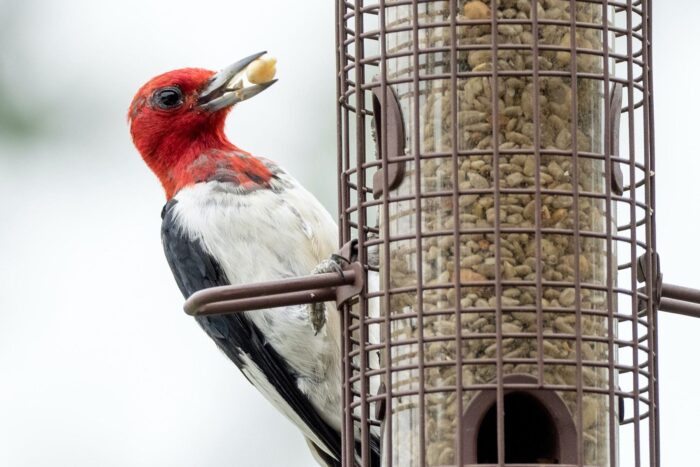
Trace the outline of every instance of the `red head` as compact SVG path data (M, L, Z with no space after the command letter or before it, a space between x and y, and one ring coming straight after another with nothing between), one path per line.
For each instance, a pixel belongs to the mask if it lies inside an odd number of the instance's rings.
M270 86L274 81L261 85L245 87L242 78L246 66L265 52L245 58L218 73L203 69L189 68L175 70L155 77L139 89L131 104L128 116L133 141L145 161L159 178L169 199L183 184L183 176L200 156L208 153L237 150L227 139L224 133L225 118L233 105L254 95Z

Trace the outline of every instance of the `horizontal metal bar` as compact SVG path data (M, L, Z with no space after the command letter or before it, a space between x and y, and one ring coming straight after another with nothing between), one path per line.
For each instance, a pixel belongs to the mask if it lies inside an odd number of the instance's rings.
M661 294L663 298L678 300L700 304L700 290L666 283L664 281L662 288Z
M336 292L334 287L330 288L313 289L309 291L291 292L268 296L259 296L243 298L233 300L209 303L199 307L198 309L187 313L196 316L208 316L249 311L279 307L330 301L334 301L336 297Z
M187 299L184 306L185 312L190 315L200 316L230 313L275 307L336 300L335 287L354 284L356 280L357 271L353 269L344 270L342 275L338 273L328 273L242 285L222 286L205 289L196 292Z
M700 305L690 302L663 297L660 302L659 307L661 311L683 315L698 318L700 318Z

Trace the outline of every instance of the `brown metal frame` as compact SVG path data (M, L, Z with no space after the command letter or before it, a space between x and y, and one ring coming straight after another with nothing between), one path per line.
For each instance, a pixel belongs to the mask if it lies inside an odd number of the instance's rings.
M391 296L403 292L415 293L418 390L417 441L420 446L418 465L425 465L426 446L425 389L423 343L430 342L422 332L427 313L423 308L422 295L433 287L422 283L421 243L430 235L449 235L421 232L422 202L429 196L451 198L456 213L460 195L490 191L446 191L426 194L421 192L421 164L430 159L453 159L454 187L460 185L456 177L459 158L491 153L495 162L502 156L530 153L539 161L548 156L568 156L573 161L574 192L558 192L540 187L539 171L535 171L537 206L545 196L568 195L574 198L573 212L578 213L578 198L601 199L610 213L617 203L629 207L629 223L615 227L609 215L604 233L564 229L545 229L538 217L534 230L499 226L499 216L495 217L493 229L472 230L466 233L492 233L496 242L495 255L496 279L477 284L495 288L496 306L479 311L492 311L496 317L496 363L500 377L493 385L480 389L495 390L498 402L500 462L504 466L503 399L505 392L520 388L516 383L507 384L502 374L504 366L501 289L512 284L500 278L500 240L502 232L535 234L539 265L541 233L571 235L577 245L582 237L602 239L609 253L615 244L626 245L633 261L620 264L609 256L607 282L600 290L607 291L609 336L606 340L611 357L617 348L633 350L630 361L608 360L608 379L615 382L618 374L631 374L631 388L624 391L609 384L609 439L610 465L616 465L619 439L613 407L626 400L631 407L621 424L631 426L633 455L637 466L643 461L642 450L647 450L648 461L658 466L658 402L656 309L663 309L697 316L698 307L672 301L672 296L695 301L699 297L668 286L662 296L658 265L651 262L655 252L654 206L653 107L651 61L651 0L613 1L609 0L567 1L572 11L580 2L602 7L602 24L579 23L573 14L569 22L537 17L537 0L531 1L533 15L528 19L498 17L468 21L457 18L457 8L465 2L449 1L449 20L415 21L433 4L446 4L437 0L338 0L337 8L339 155L341 241L358 238L359 261L366 265L371 248L380 248L380 268L367 267L379 275L384 285L377 291L363 291L356 306L345 308L345 450L348 460L357 441L366 447L372 427L382 425L384 435L393 431L392 416L371 418L370 407L379 403L377 415L392 414L397 394L389 384L396 372L387 356L400 342L391 342L392 319L369 316L369 302L378 299L385 313L391 310ZM377 122L377 154L397 154L388 147L387 136L395 131L385 123L392 118L386 108L372 109L366 104L370 93L385 103L402 84L411 87L413 95L421 95L422 83L443 79L453 90L462 79L480 76L491 80L492 109L499 109L496 84L501 77L528 77L536 84L545 77L560 76L569 79L574 89L578 80L598 80L604 89L606 138L602 154L577 150L576 131L572 131L572 151L540 148L536 132L533 150L495 149L462 151L453 143L451 151L426 153L420 147L422 102L413 99L412 117L402 122L413 136L408 153L388 162L386 157L372 158L366 130L373 116ZM519 47L497 42L495 33L489 47L457 43L456 28L469 25L497 27L511 25L530 27L536 39L538 28L550 26L597 29L604 38L602 51L578 47L574 33L569 45L530 45L534 57L545 51L565 51L571 54L570 72L542 70L535 59L533 69L522 71L501 70L496 67L480 72L456 70L457 55L474 50L491 50L492 64L498 61L498 50ZM415 239L415 274L418 280L413 290L390 290L392 250L396 242ZM579 191L575 180L579 160L603 160L606 164L606 191L603 195ZM405 78L388 77L387 63L403 53L387 50L387 37L402 32L413 35L413 49L404 55L414 72ZM413 201L415 231L404 235L389 233L391 203ZM412 194L401 196L390 191L397 186L390 175L390 162L414 163L415 186ZM581 359L581 344L589 339L579 332L571 336L578 353L575 363L578 385L564 389L576 392L578 405L594 389L582 387L582 366L592 364ZM543 280L539 269L533 285L541 296L544 287L572 286L578 303L583 289L596 289L592 284L584 284L577 274L573 284L558 284ZM600 74L577 72L577 55L602 57L603 69ZM402 6L412 10L412 20L399 27L386 24L387 9ZM419 40L430 29L449 31L450 41L426 49ZM417 72L422 62L439 53L449 65L440 72ZM472 389L461 380L461 366L471 362L456 360L456 389L444 388L457 392L458 414L464 411L459 394ZM619 113L625 113L629 138L624 142L626 154L620 154ZM621 340L612 331L618 322L632 324L631 340ZM500 197L525 191L494 186L491 190L498 214ZM540 354L535 362L539 370L537 389L546 389L541 368L554 362ZM633 265L638 256L655 278L644 282ZM379 343L368 341L369 326L380 325L384 335ZM379 369L368 367L369 354L380 350L384 358ZM385 465L392 465L392 442L388 434L383 444ZM615 296L627 296L631 307L615 313ZM459 257L460 224L454 221L454 257ZM381 392L369 393L370 381L379 375L383 380ZM458 298L463 287L456 272L451 287ZM534 128L539 128L539 96L535 93ZM626 284L614 284L615 268L628 277ZM583 465L581 432L574 465ZM538 311L537 343L542 348L543 337L541 317ZM492 111L492 134L499 134L497 110ZM609 39L624 43L624 50L613 52ZM592 311L576 309L577 324ZM642 441L642 421L648 420L648 438ZM458 330L462 312L458 303L454 312ZM457 446L459 466L469 458ZM494 180L499 180L499 163L493 162ZM493 12L499 8L496 0L485 1ZM577 116L576 93L572 94L572 113ZM459 111L456 98L451 99L453 117ZM453 120L451 140L457 141L457 126ZM458 433L464 433L466 423L459 417ZM619 76L612 73L611 62L623 71ZM576 424L580 427L583 414L578 410ZM366 449L362 451L364 464L369 459ZM368 187L367 178L373 174L374 183ZM455 338L455 344L459 350L463 339ZM614 26L610 16L623 21ZM378 226L367 221L377 216ZM641 145L634 138L641 134Z
M360 263L355 262L349 264L341 274L335 273L327 273L296 278L233 286L222 286L201 290L192 295L186 302L184 308L187 314L194 316L206 316L273 308L286 306L334 301L340 305L359 293L364 283L364 274Z

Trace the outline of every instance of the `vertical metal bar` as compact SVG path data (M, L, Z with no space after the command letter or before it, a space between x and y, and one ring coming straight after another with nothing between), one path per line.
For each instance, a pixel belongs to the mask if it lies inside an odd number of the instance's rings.
M340 311L342 338L342 351L343 381L342 385L343 399L343 422L341 426L341 461L342 467L351 467L353 463L353 447L354 443L353 416L350 408L352 403L352 393L349 381L352 375L350 360L351 342L348 328L351 323L351 318L349 305L345 305ZM339 86L337 106L342 117L342 133L338 156L340 165L344 170L348 170L350 166L349 153L349 112L344 96L347 86L345 66L347 62L345 40L347 36L347 23L344 18L346 13L345 0L336 0L336 41L338 61L337 69ZM343 171L339 177L340 207L339 214L341 218L340 226L341 244L348 240L351 236L347 213L345 208L350 205L350 193L347 181L347 174Z
M532 83L533 89L533 120L534 132L533 136L535 168L535 237L536 247L535 251L536 303L537 337L537 376L539 385L544 386L544 365L543 310L542 299L543 295L542 278L542 215L541 171L542 157L541 153L540 102L540 92L539 37L538 0L532 0L531 7L531 13L533 44L532 50L533 56L533 79Z
M631 257L634 261L637 256L636 213L636 176L635 172L636 150L634 137L635 131L634 105L633 26L632 17L633 13L632 2L628 0L626 9L627 13L626 35L627 43L627 80L629 136L630 172L630 199L631 203L630 218L630 229ZM633 382L633 388L634 436L635 467L641 466L640 451L639 370L638 353L639 349L638 334L638 315L637 272L636 267L631 267L631 280L630 289L632 293L632 307L631 311L633 324L632 329L633 368L632 372Z
M385 386L386 390L385 399L385 430L383 434L387 439L383 446L383 455L389 467L393 466L393 442L392 397L393 387L392 383L391 314L391 305L390 294L391 280L390 271L392 265L390 251L390 221L388 200L390 195L388 189L389 185L388 174L389 170L388 157L387 127L386 108L387 98L386 29L386 11L385 0L379 0L380 63L380 79L382 104L381 109L381 147L382 190L382 207L383 267L382 271L384 292L382 297L383 303L385 331L385 356L384 363L386 367L385 377L386 381Z
M421 186L420 94L419 28L418 1L414 0L412 4L412 32L413 96L413 135L412 139L414 162L416 217L415 225L416 233L416 306L418 343L419 401L419 444L420 456L419 465L424 467L426 458L425 415L424 339L423 294L423 266L422 243L422 209Z
M574 269L576 340L575 346L576 360L576 423L578 427L577 434L577 462L579 466L583 466L585 461L584 457L583 416L583 387L584 383L582 375L582 335L583 331L581 311L580 256L581 247L579 202L578 143L578 75L577 50L577 24L576 19L578 7L576 0L569 0L570 14L570 41L571 57L570 61L571 97L571 144L573 200L572 208L574 216Z
M353 463L352 449L353 443L353 423L352 412L350 408L352 401L352 396L348 382L351 376L349 357L351 349L348 334L345 330L349 327L349 305L345 305L340 311L340 322L343 332L342 347L343 383L342 387L343 395L343 422L341 425L341 463L342 467L352 467Z
M350 85L347 78L348 72L344 70L348 62L346 45L344 43L348 35L347 30L347 22L344 18L347 11L345 4L345 0L336 0L338 7L338 52L340 61L340 65L338 70L340 85L340 91L338 97L338 105L342 107L342 146L340 149L340 157L342 161L343 172L339 181L339 188L341 192L342 204L340 212L342 218L340 229L342 241L348 241L351 237L351 229L348 215L346 209L351 204L350 193L350 189L348 185L348 171L350 167L349 126L350 111L348 105L345 95Z
M647 87L648 99L647 106L649 130L649 158L650 164L647 173L655 173L655 135L654 112L653 75L653 52L652 48L653 40L653 0L647 0L647 32L645 48L646 52L645 62L647 66ZM650 369L650 373L653 378L653 384L654 393L650 400L653 405L654 422L654 437L653 441L655 452L654 458L656 466L660 465L660 433L658 367L658 326L656 306L649 304L649 317L650 333L653 337L653 343L649 343L652 354L650 358L653 363L653 369ZM650 207L651 213L649 226L651 231L650 242L649 244L654 252L656 252L656 239L655 178L650 176L648 189L650 194ZM650 293L654 293L655 284L649 289Z
M345 171L350 170L350 134L349 127L350 111L348 107L348 103L344 94L349 90L348 73L345 68L348 62L346 45L344 43L348 35L347 30L347 22L344 18L347 12L345 0L338 0L338 5L342 5L338 12L338 18L340 35L338 44L340 59L340 67L338 71L340 76L341 90L339 97L339 102L342 102L343 109L342 132L343 130L342 143L342 163ZM351 228L348 215L345 209L351 205L350 190L348 182L348 173L344 172L339 182L343 200L343 206L341 210L342 215L341 232L344 241L348 241L351 237Z
M616 405L615 388L616 390L615 371L616 356L614 340L615 336L614 305L614 287L613 276L616 272L613 253L612 230L613 207L611 190L612 182L613 163L611 158L613 149L611 143L612 134L610 108L610 68L609 64L610 56L608 40L609 40L609 21L608 14L610 10L607 0L603 0L603 12L602 16L603 28L603 39L604 109L604 152L606 156L605 163L605 210L606 214L605 219L606 225L605 229L606 253L606 301L608 321L607 325L608 349L608 409L609 437L609 457L611 467L615 467L617 463L617 436L615 410Z
M365 134L365 92L363 88L365 82L364 63L364 41L362 37L364 32L363 4L365 0L355 0L355 43L356 91L355 97L356 119L356 156L358 211L357 209L358 249L358 261L362 264L367 264L366 257L365 237L366 231L366 209L364 205L367 193L365 188L366 184L364 164L366 159ZM366 330L367 300L358 300L359 330L358 337L359 343L360 367L359 371L360 381L360 417L361 461L362 465L368 465L370 460L369 447L368 411L367 396L369 392L365 374L367 366L366 343Z
M655 311L654 298L656 291L655 277L658 272L652 263L656 250L654 242L654 203L652 189L653 182L652 177L653 153L651 148L653 137L650 110L650 102L652 91L650 87L650 49L651 45L650 30L650 15L649 2L642 0L642 32L643 44L642 48L643 78L644 139L645 179L645 218L647 253L646 257L647 265L647 271L652 271L651 278L647 278L646 288L648 296L646 309L647 313L647 331L649 352L647 356L649 376L647 382L649 390L649 460L657 465L656 426L657 422L656 403L656 376L655 345L656 341L655 330Z
M498 463L499 467L505 464L504 407L503 360L502 331L502 300L501 267L500 234L500 172L499 159L500 129L498 79L498 27L497 18L498 4L497 0L491 0L491 49L492 68L491 72L492 88L493 175L494 193L494 225L495 269L495 313L497 370L496 374L497 384L496 396L497 400L497 431Z
M337 213L339 225L339 245L344 245L345 229L345 220L344 209L345 201L343 187L344 182L342 148L343 139L342 126L341 98L343 91L342 75L343 63L341 57L342 40L341 29L344 23L340 15L340 5L343 0L336 0L334 6L336 22L335 27L335 41L336 47L335 51L336 65L336 131L337 165L337 177L338 182L337 189L338 196Z
M461 319L462 315L461 298L461 267L460 214L459 195L460 189L458 152L459 148L458 133L459 124L458 107L459 96L457 78L457 42L458 38L456 25L457 11L457 5L456 1L450 1L450 79L451 101L451 143L453 197L452 202L453 218L453 231L454 245L453 249L454 261L453 279L455 308L456 388L456 426L456 459L459 466L464 465L463 438L463 386L462 353L462 330Z

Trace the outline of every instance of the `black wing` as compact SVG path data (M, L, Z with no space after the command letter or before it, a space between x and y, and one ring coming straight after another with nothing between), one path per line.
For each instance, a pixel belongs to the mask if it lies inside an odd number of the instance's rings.
M285 361L267 342L257 327L241 313L227 315L204 317L197 317L198 322L224 353L242 370L245 366L244 355L255 363L271 384L292 409L325 445L337 460L341 458L341 442L339 433L322 420L307 398L298 388L294 371L287 365ZM215 286L230 285L216 259L207 253L198 239L191 239L179 227L175 219L173 208L178 201L172 200L165 205L162 214L162 230L161 235L166 257L179 287L185 298L199 290Z

